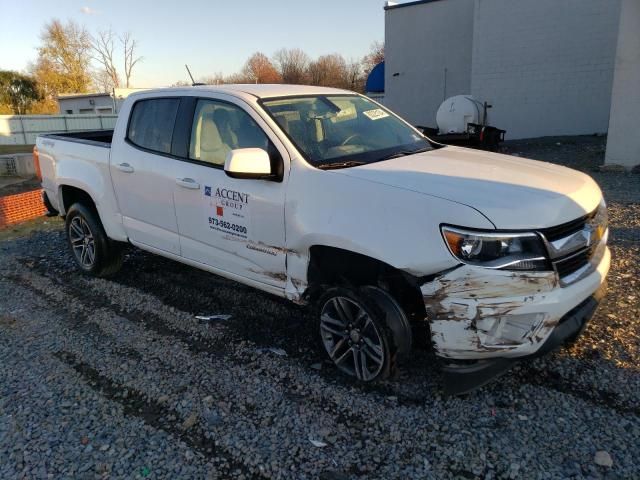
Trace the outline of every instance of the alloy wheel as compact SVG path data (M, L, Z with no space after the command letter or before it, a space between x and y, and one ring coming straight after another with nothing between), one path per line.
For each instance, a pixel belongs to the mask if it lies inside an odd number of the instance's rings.
M331 298L323 305L320 315L320 331L324 347L332 360L340 370L363 381L370 381L377 377L383 369L385 362L385 350L382 336L372 319L366 310L354 300L343 296L336 296Z
M86 269L92 268L95 262L95 240L89 226L83 217L78 215L73 218L69 225L69 237L74 254L82 267Z

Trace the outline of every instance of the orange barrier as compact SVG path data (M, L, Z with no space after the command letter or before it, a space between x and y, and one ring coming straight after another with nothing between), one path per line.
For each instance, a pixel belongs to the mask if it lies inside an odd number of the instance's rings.
M23 193L0 197L0 228L4 227L41 216L47 212L42 200L42 189L37 189Z

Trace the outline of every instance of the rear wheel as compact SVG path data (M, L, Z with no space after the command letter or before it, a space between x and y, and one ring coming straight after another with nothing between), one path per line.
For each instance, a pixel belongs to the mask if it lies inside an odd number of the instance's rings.
M364 287L358 290L347 288L333 288L327 291L319 301L319 313L321 341L330 358L341 371L362 381L369 382L388 377L395 367L398 340L394 330L390 328L389 315L398 315L402 312L391 311L387 302L383 301L376 288L374 293L373 287ZM390 319L392 323L398 319Z
M76 263L83 272L94 276L103 277L116 273L121 268L123 257L122 248L108 238L96 212L82 204L76 203L71 206L67 212L65 224L69 248Z

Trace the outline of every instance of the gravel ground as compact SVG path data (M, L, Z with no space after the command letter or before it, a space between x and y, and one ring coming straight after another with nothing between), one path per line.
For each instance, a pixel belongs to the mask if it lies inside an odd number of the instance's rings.
M122 271L110 281L79 276L66 250L60 221L17 239L10 236L0 242L0 478L280 478L284 479L409 478L640 478L640 175L592 172L603 155L603 139L575 138L506 144L506 151L587 169L603 187L609 202L613 259L609 294L583 336L573 347L518 366L496 382L464 397L449 398L440 393L440 377L430 353L418 351L394 380L370 386L360 385L337 373L314 342L315 326L306 310L238 284L140 251L131 251ZM227 321L202 322L194 318L199 314L232 314Z

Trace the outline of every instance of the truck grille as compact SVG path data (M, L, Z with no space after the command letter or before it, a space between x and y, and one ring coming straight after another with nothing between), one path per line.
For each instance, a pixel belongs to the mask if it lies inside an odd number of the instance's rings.
M561 279L563 279L587 265L592 257L595 249L590 248L573 255L568 258L555 262L555 267L557 272Z
M589 214L569 222L556 226L543 229L541 232L549 242L552 242L568 236L584 229L586 222L595 216L597 210Z
M607 217L606 206L602 205L592 213L561 225L544 229L540 231L546 241L547 248L554 268L559 275L562 286L566 286L579 280L592 271L599 260L600 254L605 248L599 248L602 243L606 243L607 229Z

